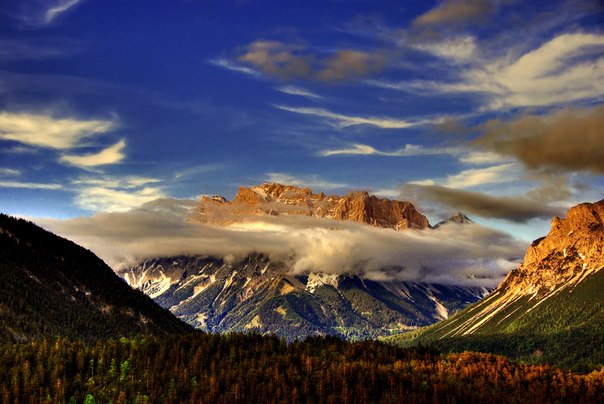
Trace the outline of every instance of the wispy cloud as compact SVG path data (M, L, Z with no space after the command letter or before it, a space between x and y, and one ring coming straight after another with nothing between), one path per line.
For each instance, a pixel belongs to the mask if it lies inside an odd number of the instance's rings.
M55 190L61 189L64 187L60 184L50 183L34 183L30 182L8 181L0 181L0 188L11 188L32 189Z
M58 2L46 10L44 17L46 23L52 22L55 18L64 13L78 4L81 0L59 0Z
M19 0L3 5L2 12L11 17L28 28L41 28L54 22L62 15L73 9L84 0L49 0L41 1Z
M29 113L22 113L0 112L0 140L8 140L18 142L30 146L62 150L76 147L84 140L109 131L115 128L116 124L113 120L82 120L70 118L55 118L49 115Z
M329 181L316 176L303 177L295 176L283 173L274 173L268 173L266 179L267 182L272 182L303 187L314 187L319 190L329 190L350 188L348 184Z
M61 156L59 161L63 163L87 169L88 168L119 163L127 156L123 152L126 146L126 142L123 138L119 142L96 153L81 155L65 155Z
M406 157L409 156L419 156L445 154L459 154L461 149L452 147L438 148L429 148L419 145L408 144L398 149L391 151L384 151L378 150L371 146L365 144L355 143L343 148L337 149L324 150L318 153L321 156L352 155L367 155L390 156Z
M0 176L17 176L21 174L22 173L18 170L9 168L0 168Z
M604 35L578 32L558 35L530 50L521 52L518 48L524 49L527 44L512 46L500 57L501 52L486 51L472 41L461 41L454 47L446 46L447 39L444 43L429 42L415 47L443 59L451 59L457 62L463 62L462 67L456 66L451 75L456 77L446 81L430 80L417 80L397 82L391 82L380 80L366 80L367 84L379 87L414 93L431 94L435 95L473 93L483 96L488 100L484 110L498 110L519 107L532 107L551 106L583 100L598 99L604 96L604 58L602 54ZM487 41L482 47L489 46Z
M293 95L300 96L311 99L321 99L325 98L308 90L298 87L290 85L289 85L287 86L278 87L277 90L278 91L288 94Z
M258 71L245 66L239 65L232 62L226 59L219 58L217 59L210 59L208 62L211 64L228 70L237 72L256 77L260 77L261 73Z
M331 123L335 128L343 128L358 125L368 125L386 129L393 129L406 128L430 123L440 121L440 119L428 120L430 119L423 120L409 121L386 117L362 117L346 115L332 112L322 108L292 107L284 105L275 105L276 108L295 113L320 117L325 119Z

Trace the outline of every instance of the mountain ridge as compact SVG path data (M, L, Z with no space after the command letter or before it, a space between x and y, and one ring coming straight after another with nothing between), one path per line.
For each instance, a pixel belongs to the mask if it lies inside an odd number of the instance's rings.
M357 191L351 192L342 197L334 195L316 194L309 188L303 188L292 185L285 185L277 183L264 183L259 185L250 187L240 187L238 192L234 199L230 202L222 196L202 197L195 217L196 220L214 223L228 223L238 216L251 215L299 215L315 217L322 217L338 220L347 220L379 227L401 230L410 228L423 229L430 227L428 219L415 208L412 203L405 201L391 200L374 196L365 191Z

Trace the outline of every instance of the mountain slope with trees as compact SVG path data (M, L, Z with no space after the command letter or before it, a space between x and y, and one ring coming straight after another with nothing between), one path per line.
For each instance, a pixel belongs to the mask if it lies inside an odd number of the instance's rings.
M70 241L46 231L30 222L0 214L0 339L7 341L23 341L45 336L61 335L73 338L96 339L143 334L162 334L178 332L187 332L190 328L139 291L135 291L123 281L101 260L91 252Z

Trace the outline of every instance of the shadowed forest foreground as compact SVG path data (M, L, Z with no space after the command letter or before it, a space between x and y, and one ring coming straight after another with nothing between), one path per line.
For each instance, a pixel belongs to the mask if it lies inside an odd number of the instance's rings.
M0 347L0 402L8 403L47 402L126 403L203 402L220 403L243 402L321 402L346 403L385 402L423 402L476 403L491 400L498 402L601 402L604 395L604 370L581 375L542 365L525 365L513 363L501 356L477 353L443 354L433 350L420 348L403 349L373 341L350 343L334 338L310 338L302 342L287 343L275 337L235 334L225 336L196 333L184 336L139 338L99 341L93 344L56 337L23 344L5 344Z

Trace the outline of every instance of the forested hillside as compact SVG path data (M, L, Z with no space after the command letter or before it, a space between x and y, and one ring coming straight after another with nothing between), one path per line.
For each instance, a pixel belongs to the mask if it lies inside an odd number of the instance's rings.
M70 241L57 236L40 228L32 223L0 214L0 340L22 341L43 336L59 335L74 338L95 339L143 334L162 334L188 331L189 327L161 308L141 292L133 290L124 282L101 260L91 252Z

